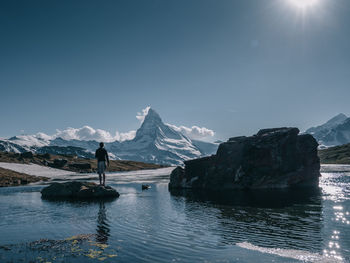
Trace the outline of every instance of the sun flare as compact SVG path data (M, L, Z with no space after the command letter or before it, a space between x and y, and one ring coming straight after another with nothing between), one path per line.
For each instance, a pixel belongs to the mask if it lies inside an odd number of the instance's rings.
M303 9L309 8L315 6L320 1L318 0L287 0L289 1L291 5L293 5L298 8Z

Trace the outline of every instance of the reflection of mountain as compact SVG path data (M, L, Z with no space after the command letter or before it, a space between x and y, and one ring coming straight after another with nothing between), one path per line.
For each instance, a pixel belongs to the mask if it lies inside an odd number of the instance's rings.
M110 228L106 215L106 211L105 204L102 200L99 205L99 209L97 221L97 228L96 241L103 244L106 244L110 235L109 232L110 232Z
M175 203L179 195L181 197L179 201L181 203L185 195L186 205L185 211L188 221L207 225L210 231L215 234L219 234L221 242L225 244L235 244L241 242L248 242L258 246L267 247L293 249L310 249L320 253L322 246L321 228L322 226L322 207L320 194L319 190L310 191L306 190L305 192L283 191L270 191L238 192L230 195L224 194L212 194L196 193L187 191L177 192L171 192L173 197L172 199ZM203 218L198 216L198 211L202 211L207 215Z

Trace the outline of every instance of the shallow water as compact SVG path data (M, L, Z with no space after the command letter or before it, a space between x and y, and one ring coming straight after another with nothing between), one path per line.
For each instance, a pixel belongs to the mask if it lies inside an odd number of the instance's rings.
M165 169L112 174L108 175L108 184L117 188L121 195L117 200L106 202L85 202L47 201L41 199L40 191L44 185L33 185L21 187L0 188L0 262L168 262L172 261L179 262L350 262L350 166L328 166L323 168L319 190L298 191L240 192L227 196L179 191L169 192L167 186L171 169ZM97 180L95 175L80 175L78 176L65 176L64 180L87 178L91 180ZM152 188L142 192L141 187L142 182L150 184ZM86 240L71 236L86 234Z

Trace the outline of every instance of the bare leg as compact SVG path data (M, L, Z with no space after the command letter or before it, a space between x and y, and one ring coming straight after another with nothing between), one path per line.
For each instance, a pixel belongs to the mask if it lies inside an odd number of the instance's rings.
M105 186L105 173L103 173L103 186Z

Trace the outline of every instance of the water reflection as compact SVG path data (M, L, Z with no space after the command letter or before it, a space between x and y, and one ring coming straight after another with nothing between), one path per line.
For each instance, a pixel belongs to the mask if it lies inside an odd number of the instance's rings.
M316 252L322 252L323 247L322 242L321 230L322 226L322 204L321 193L319 189L306 189L304 190L244 191L237 191L234 193L210 193L187 191L171 191L173 202L185 202L184 212L190 222L198 221L198 211L204 210L207 215L206 220L203 224L208 224L208 219L210 222L210 231L220 234L219 242L224 245L228 244L232 245L242 242L249 242L258 246L276 248L299 249L307 249Z
M183 189L182 190L176 189L169 189L172 196L184 197L188 200L202 202L209 202L215 204L234 206L245 206L267 208L282 208L298 204L308 204L316 201L319 203L321 199L321 192L320 188L304 188L300 189L281 189L259 190L255 190L241 191L237 190L233 191L207 191Z
M99 208L97 220L97 228L96 241L103 244L107 244L108 239L110 235L110 226L108 223L107 217L106 214L105 202L101 201L100 200L99 207Z

